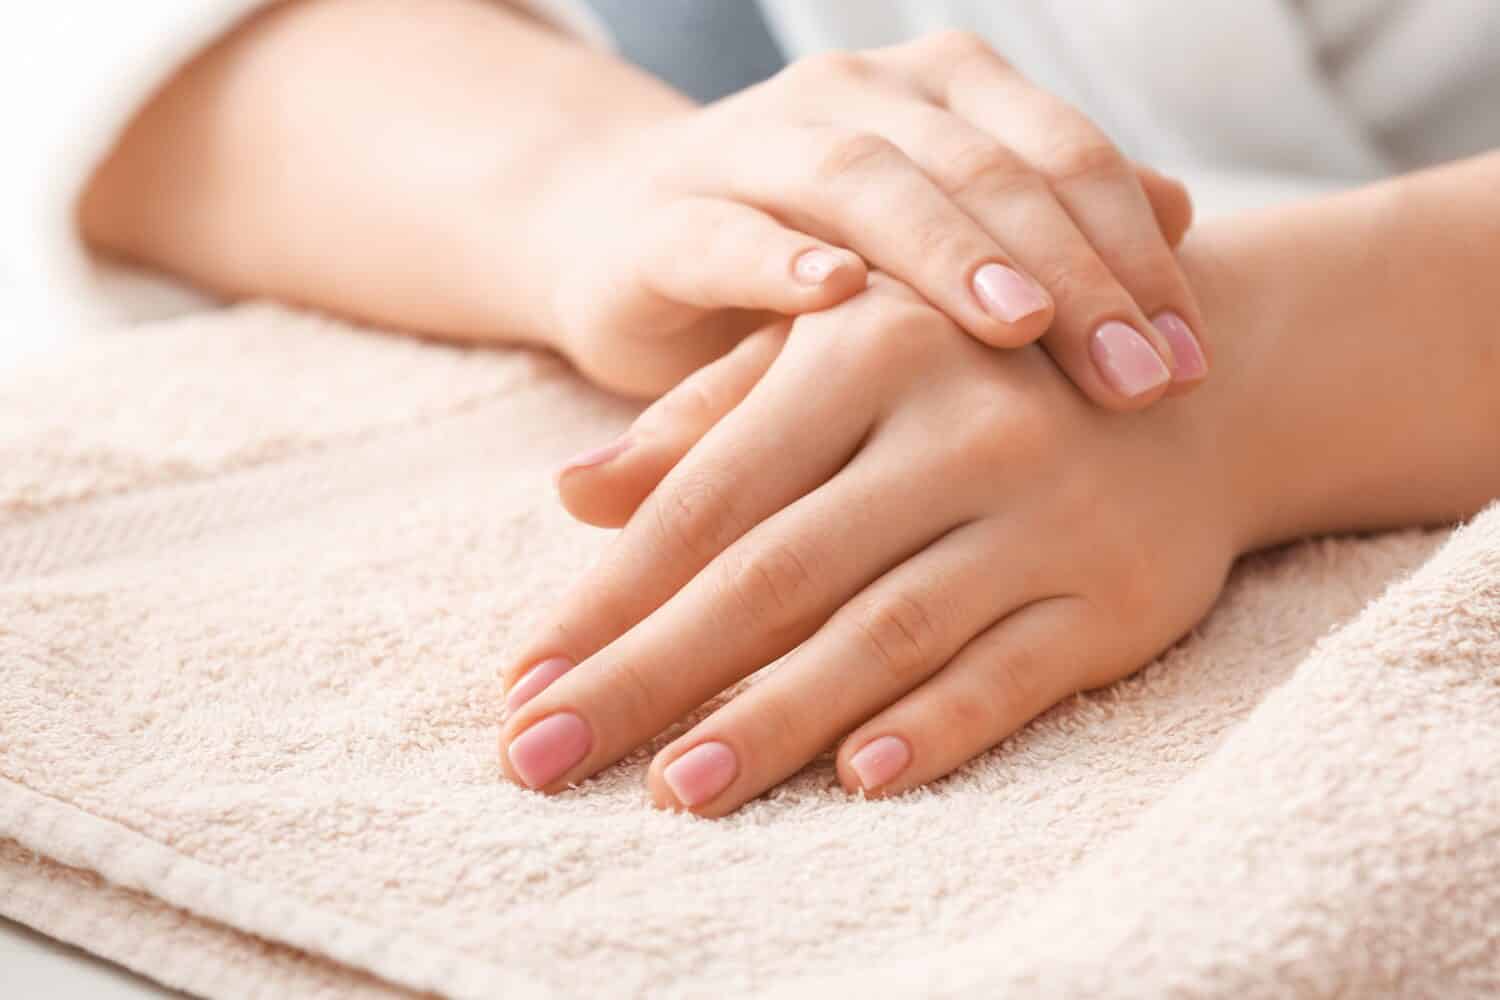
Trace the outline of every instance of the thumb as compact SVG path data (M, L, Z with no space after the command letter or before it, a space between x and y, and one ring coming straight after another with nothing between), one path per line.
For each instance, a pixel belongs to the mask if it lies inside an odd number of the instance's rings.
M700 197L678 200L665 209L644 241L638 261L640 279L652 292L672 302L704 309L735 308L792 315L821 310L841 302L865 287L866 267L859 255L788 228L758 209L733 201Z

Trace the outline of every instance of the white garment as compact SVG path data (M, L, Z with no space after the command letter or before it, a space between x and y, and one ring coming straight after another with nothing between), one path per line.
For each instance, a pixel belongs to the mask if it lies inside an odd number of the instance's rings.
M1155 0L760 0L791 57L831 48L853 49L890 44L951 26L980 32L1036 82L1075 103L1136 158L1176 171L1205 167L1307 175L1343 184L1500 147L1500 2L1489 0ZM30 293L55 330L157 313L180 306L181 296L136 295L82 249L74 221L76 199L89 175L131 115L176 67L265 0L53 0L25 10L9 39L24 50L0 55L0 64L17 73L2 89L18 106L4 117L18 142L0 158L0 277ZM601 27L579 0L526 0L541 16L597 44L608 44Z
M982 35L1031 79L1080 107L1133 156L1166 168L1203 166L1310 174L1346 181L1365 180L1500 147L1500 2L1493 0L1041 0L761 0L786 49L794 53L888 45L948 27L966 28Z
M186 288L99 261L83 246L76 223L76 203L90 176L134 114L176 70L268 0L47 0L6 12L0 38L0 116L11 131L11 145L0 152L0 297L23 319L18 325L61 339L78 330L169 315L204 301ZM497 0L519 4L555 26L603 47L610 45L606 32L579 0Z

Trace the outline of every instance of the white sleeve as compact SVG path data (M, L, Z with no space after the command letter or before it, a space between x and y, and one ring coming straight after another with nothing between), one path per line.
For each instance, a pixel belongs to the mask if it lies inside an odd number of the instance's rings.
M4 116L10 140L0 152L0 301L28 318L27 328L47 330L53 339L79 329L158 316L203 303L201 298L160 278L125 271L95 258L81 242L76 223L76 202L92 173L139 108L181 66L267 0L47 0L37 4L19 4L0 16L0 100L15 104ZM545 21L596 46L609 47L608 32L580 0L513 0Z

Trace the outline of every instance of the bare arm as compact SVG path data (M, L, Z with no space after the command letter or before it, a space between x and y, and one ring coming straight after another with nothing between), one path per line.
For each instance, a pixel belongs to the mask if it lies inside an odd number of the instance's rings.
M363 0L356 2L289 2L268 7L187 67L139 116L95 178L81 205L85 237L111 252L184 276L221 294L280 297L421 332L451 336L508 336L540 342L548 329L541 297L559 248L546 246L536 214L561 163L621 131L684 109L690 102L653 78L560 36L513 10L480 0Z
M1440 522L1468 516L1500 492L1500 156L1491 154L1337 196L1209 227L1189 244L1190 267L1207 307L1225 317L1216 348L1222 352L1222 385L1215 385L1213 406L1221 408L1222 447L1236 454L1234 495L1246 503L1244 549L1312 533Z

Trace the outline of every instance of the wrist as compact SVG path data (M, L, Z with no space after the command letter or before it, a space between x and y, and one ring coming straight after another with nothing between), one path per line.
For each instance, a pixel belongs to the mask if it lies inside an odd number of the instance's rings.
M1456 214L1451 206L1488 196L1486 163L1432 172L1206 226L1183 249L1183 265L1203 305L1206 326L1216 358L1210 381L1182 402L1196 407L1208 428L1216 467L1223 473L1225 507L1240 553L1315 534L1451 523L1475 512L1500 492L1500 355L1487 311L1474 305L1479 277L1492 270L1498 216L1476 208Z
M575 76L612 91L616 100L606 108L580 109L553 124L531 150L524 171L511 162L495 168L495 176L506 175L489 193L490 211L475 211L472 204L456 206L455 219L465 257L484 295L483 310L492 332L568 353L568 336L582 271L590 268L611 269L622 276L632 265L628 256L613 249L622 225L633 224L624 216L638 185L634 160L653 152L652 130L696 108L689 99L630 67L581 48L563 57L577 62ZM497 213L505 219L504 226L495 223Z
M1320 491L1310 487L1298 462L1308 440L1317 436L1319 429L1308 424L1295 433L1297 421L1281 419L1288 412L1316 412L1316 407L1287 399L1277 377L1284 365L1297 363L1296 345L1290 342L1296 323L1292 288L1277 274L1241 226L1223 222L1198 229L1179 251L1182 265L1200 303L1215 365L1207 384L1176 404L1192 408L1204 434L1205 464L1215 482L1235 555L1241 555L1297 537L1319 521Z

